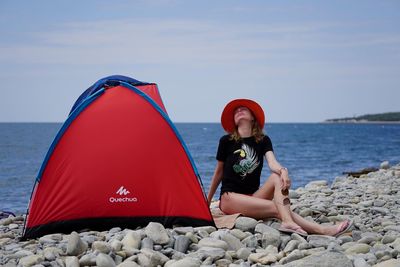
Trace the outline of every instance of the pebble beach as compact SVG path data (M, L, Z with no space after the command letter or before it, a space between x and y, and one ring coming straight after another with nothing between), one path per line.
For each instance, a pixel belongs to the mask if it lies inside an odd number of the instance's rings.
M8 217L0 220L0 266L20 266L26 267L61 266L71 267L86 266L98 266L102 267L115 266L125 267L146 266L184 267L213 266L246 267L254 266L273 266L300 267L304 266L365 267L369 266L386 267L400 266L400 164L391 167L388 162L383 162L378 171L362 175L358 178L350 176L337 177L331 185L323 180L313 182L290 192L292 208L304 218L324 224L332 224L349 218L354 222L350 232L337 237L315 235L301 236L295 233L290 234L277 231L281 223L274 219L259 221L246 217L237 217L234 229L217 229L213 227L184 227L164 228L161 224L151 223L141 229L129 229L113 228L108 231L89 231L64 234L57 233L26 241L20 241L25 216Z

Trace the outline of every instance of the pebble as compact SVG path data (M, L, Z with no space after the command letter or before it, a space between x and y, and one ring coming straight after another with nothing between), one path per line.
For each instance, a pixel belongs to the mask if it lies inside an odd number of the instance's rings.
M252 218L248 217L239 217L238 219L237 217L235 224L235 228L239 229L246 232L247 231L253 231L258 223L258 221Z
M99 267L112 267L116 266L116 265L112 258L108 255L101 253L96 257L96 265Z
M359 244L355 244L350 247L347 249L345 251L346 254L364 254L369 252L371 248L369 245L360 243Z
M201 240L200 240L199 244L198 242L199 247L207 247L220 248L226 251L228 249L228 245L225 241L216 239L214 238L205 238Z
M69 237L67 247L67 254L71 256L76 256L84 252L85 252L88 247L87 243L81 240L80 236L76 232L72 232Z
M184 253L186 253L187 250L191 242L191 240L186 236L182 235L177 237L174 246L174 250Z
M141 240L141 235L136 231L129 230L127 233L121 241L124 248L129 249L138 249L140 248Z
M145 234L151 239L152 239L155 244L167 244L170 240L168 233L162 224L153 222L150 222L145 229Z

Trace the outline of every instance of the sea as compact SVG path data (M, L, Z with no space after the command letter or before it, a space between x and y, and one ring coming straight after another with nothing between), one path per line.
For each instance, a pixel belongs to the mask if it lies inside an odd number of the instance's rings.
M304 186L311 181L318 180L327 180L330 184L337 176L342 176L343 172L360 170L369 167L379 168L380 162L387 161L392 165L400 163L400 124L362 124L306 123L270 123L266 125L265 131L272 141L276 157L281 164L289 169L293 189ZM61 127L62 123L0 123L0 211L9 211L20 214L25 212L29 202L34 182L44 158L55 136ZM215 157L219 139L224 133L219 123L175 123L177 128L188 148L202 179L204 191L208 191L216 163ZM267 164L264 164L262 175L262 183L266 180L270 174ZM215 197L219 196L217 191Z

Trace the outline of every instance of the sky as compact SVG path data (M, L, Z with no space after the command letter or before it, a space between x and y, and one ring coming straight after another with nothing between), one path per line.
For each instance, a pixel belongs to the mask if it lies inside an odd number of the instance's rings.
M1 0L0 6L0 122L61 122L65 120L74 102L84 90L103 77L116 74L124 75L143 81L157 83L172 122L218 122L225 104L234 98L248 98L256 100L265 110L267 122L320 122L328 119L400 110L400 1L371 1L365 0L347 1L237 1L233 0L211 1L172 0L136 1L91 1L41 1Z

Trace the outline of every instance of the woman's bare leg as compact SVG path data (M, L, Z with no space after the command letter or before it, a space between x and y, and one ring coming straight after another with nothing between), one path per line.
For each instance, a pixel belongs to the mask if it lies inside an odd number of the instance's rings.
M271 217L275 218L279 217L278 211L273 201L254 197L246 195L235 193L229 192L225 192L221 197L220 207L223 212L228 214L239 213L243 214L243 215L257 219L263 219Z
M339 229L343 227L342 223L343 224L349 223L345 221L344 221L336 225L321 225L315 222L309 221L297 214L292 211L292 217L295 222L304 229L307 233L312 234L316 234L333 236L341 230Z
M279 175L272 173L268 179L253 195L254 197L266 199L273 199L274 202L279 214L279 218L282 222L282 226L290 229L297 230L301 232L303 231L302 226L297 223L292 216L292 212L290 208L290 203L288 195L283 195L281 189L281 181Z

